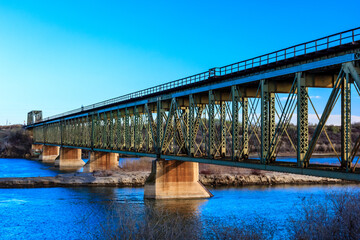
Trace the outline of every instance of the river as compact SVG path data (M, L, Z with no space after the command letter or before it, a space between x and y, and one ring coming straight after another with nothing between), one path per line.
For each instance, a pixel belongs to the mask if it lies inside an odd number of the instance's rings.
M297 216L302 199L311 197L317 202L322 202L327 193L347 190L349 186L337 185L318 185L314 186L284 186L231 188L209 189L215 196L204 200L187 200L143 201L143 188L115 188L111 187L77 188L44 188L22 189L0 189L0 239L89 239L101 236L103 220L109 218L110 209L128 209L129 205L138 209L145 215L145 208L163 208L171 211L193 216L196 222L201 223L205 236L211 228L220 223L227 226L236 226L240 220L247 222L252 222L258 217L262 218L268 223L277 228L275 239L286 239L288 222L289 217ZM21 159L0 159L0 177L31 176L53 176L57 174L57 170L38 162Z

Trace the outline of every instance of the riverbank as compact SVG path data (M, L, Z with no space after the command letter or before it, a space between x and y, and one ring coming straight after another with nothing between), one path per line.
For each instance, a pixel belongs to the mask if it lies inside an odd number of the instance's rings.
M25 130L23 125L10 125L8 126L0 126L0 158L26 158L30 157L30 151L31 147L32 139L29 133Z
M0 188L27 188L50 187L105 187L143 187L150 172L142 172L136 171L132 172L116 171L98 171L100 172L88 173L75 173L59 174L54 177L40 177L6 178L0 178ZM270 172L263 171L262 173L252 174L200 174L200 180L204 186L219 187L225 187L259 185L275 185L286 184L293 185L326 184L348 184L353 182L337 179L325 178L282 173Z

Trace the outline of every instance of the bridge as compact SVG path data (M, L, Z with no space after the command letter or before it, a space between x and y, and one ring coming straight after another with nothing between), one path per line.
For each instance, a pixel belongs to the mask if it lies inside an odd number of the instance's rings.
M360 136L354 136L351 132L351 105L356 99L351 99L351 90L360 94L360 27L239 62L221 67L213 68L204 72L143 90L87 106L50 117L42 118L41 111L29 111L27 128L33 135L33 149L42 149L42 157L44 161L56 161L59 166L82 166L81 149L90 151L90 160L85 166L89 171L101 168L109 169L117 165L117 154L152 157L157 159L153 164L152 172L145 187L145 197L156 198L209 197L210 193L198 182L198 163L203 163L282 172L360 181L360 175L358 151L360 146ZM341 102L341 151L336 151L325 128L327 121L338 100ZM321 134L325 134L334 151L334 156L339 160L338 164L315 164L312 157ZM330 93L322 112L317 111L308 93L308 88L328 88ZM291 143L294 161L279 161L278 155L281 144L285 140ZM309 109L313 109L319 121L310 137L309 130ZM297 129L292 134L288 129L294 125ZM290 122L296 117L296 125Z

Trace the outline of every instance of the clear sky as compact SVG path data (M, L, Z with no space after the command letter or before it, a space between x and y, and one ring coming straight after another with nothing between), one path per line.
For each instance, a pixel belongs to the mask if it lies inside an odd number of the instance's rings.
M86 1L64 0L58 1L38 0L0 1L0 124L12 123L23 123L29 110L42 110L45 117L149 87L207 70L213 67L225 65L296 44L360 26L359 10L360 0L338 1L201 1ZM309 91L321 112L326 98L322 91ZM360 116L360 110L353 108L353 114ZM340 114L336 108L334 114Z

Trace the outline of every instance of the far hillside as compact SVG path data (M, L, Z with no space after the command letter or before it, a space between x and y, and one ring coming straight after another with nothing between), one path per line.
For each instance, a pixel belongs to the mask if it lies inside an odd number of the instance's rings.
M29 134L23 127L23 125L11 125L7 126L0 126L0 158L22 158L29 157L31 146L32 139Z
M0 158L26 158L30 152L32 140L30 134L24 129L24 125L16 125L0 126ZM332 145L330 144L326 135L323 131L316 145L314 154L324 154L329 155L333 153L333 147L339 154L341 149L341 127L339 126L330 125L325 128L328 136L332 143ZM295 152L290 141L284 132L278 154L284 156L295 156ZM351 132L353 146L356 140L360 135L360 123L352 124ZM289 125L287 131L294 145L296 145L296 141L297 129L295 125ZM259 150L259 144L256 138L252 137L249 143L250 151L254 153L255 151ZM312 135L315 131L316 125L309 125L309 138L311 139ZM231 150L231 145L227 147ZM230 144L230 138L228 142Z

